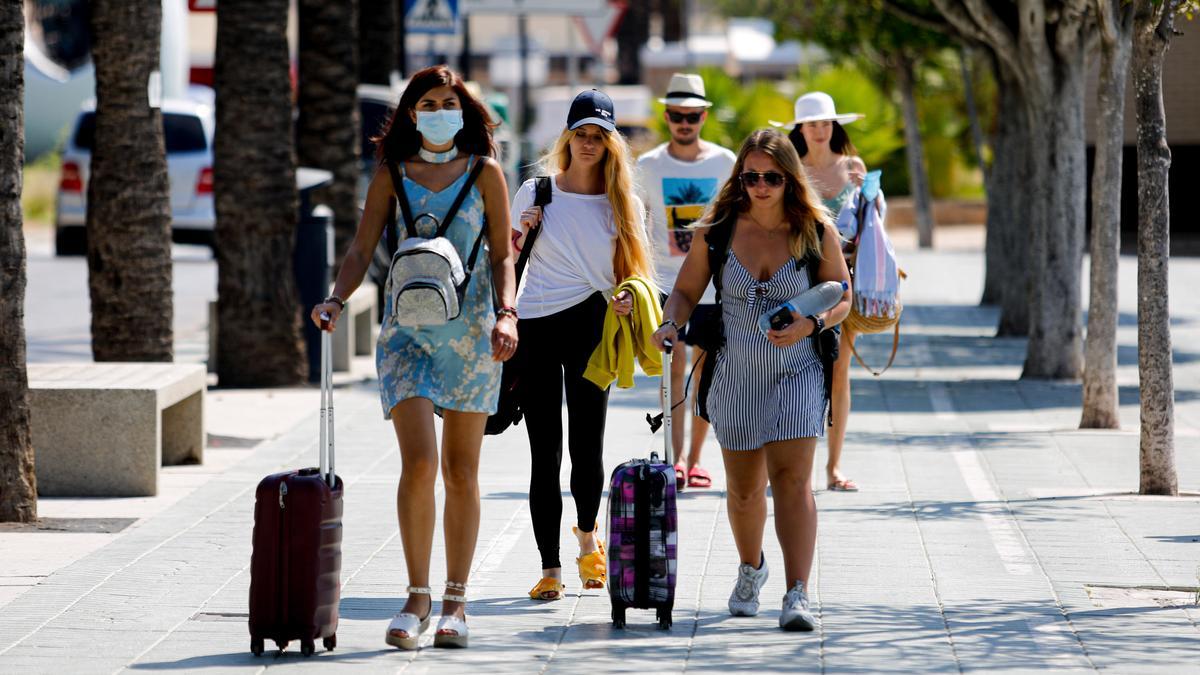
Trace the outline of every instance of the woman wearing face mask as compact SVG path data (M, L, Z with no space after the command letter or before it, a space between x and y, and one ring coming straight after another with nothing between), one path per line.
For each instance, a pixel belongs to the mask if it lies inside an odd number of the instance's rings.
M542 578L529 593L534 600L558 600L564 595L559 551L562 505L559 477L562 458L562 398L565 385L569 421L570 485L576 512L574 532L579 542L578 571L583 588L602 589L606 581L606 552L595 531L604 483L603 445L608 393L583 377L589 358L599 343L609 303L618 315L630 314L634 300L626 290L614 295L614 288L631 276L654 277L642 202L634 193L629 146L616 129L612 100L604 93L593 89L579 94L571 104L566 127L541 164L552 177L552 201L543 209L534 206L535 180L526 181L514 197L512 212L521 229L514 241L519 249L531 227L543 229L532 245L523 290L518 302L522 355L537 355L524 360L522 375L522 403L531 450L530 509L542 564Z
M406 197L412 213L443 218L461 192L466 194L445 235L453 243L465 267L481 231L488 245L470 277L458 318L436 326L400 326L388 295L376 356L384 415L393 422L403 462L397 493L397 510L409 581L407 602L387 627L386 643L404 649L417 649L419 636L428 628L432 604L429 572L436 511L434 490L440 460L434 422L435 407L443 414L441 468L445 489L444 528L446 571L441 617L433 646L466 647L468 631L465 621L466 586L479 528L478 464L487 415L496 411L502 362L514 354L517 343L514 276L511 253L507 188L499 165L493 158L492 124L485 106L470 94L459 75L443 65L416 72L377 143L379 166L370 184L362 219L330 298L311 311L317 325L321 312L330 314L332 331L347 297L359 286L388 221L391 199ZM419 237L434 237L437 223L419 217L414 223ZM473 185L463 192L470 173L478 163L483 166ZM501 308L493 309L493 287Z

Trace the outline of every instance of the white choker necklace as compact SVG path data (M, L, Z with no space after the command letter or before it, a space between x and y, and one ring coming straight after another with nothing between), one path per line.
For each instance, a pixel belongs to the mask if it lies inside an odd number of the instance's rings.
M452 147L448 150L440 153L427 150L423 146L418 149L418 155L425 161L429 163L436 164L446 163L457 157L458 151L457 147Z

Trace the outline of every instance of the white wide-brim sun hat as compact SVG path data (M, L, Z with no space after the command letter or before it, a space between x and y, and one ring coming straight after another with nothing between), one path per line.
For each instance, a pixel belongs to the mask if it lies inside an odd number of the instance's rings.
M841 124L848 124L863 118L864 115L857 113L837 113L832 97L823 92L812 92L799 97L794 104L794 120L785 123L770 121L771 125L782 128L790 128L802 123L828 120L837 122Z

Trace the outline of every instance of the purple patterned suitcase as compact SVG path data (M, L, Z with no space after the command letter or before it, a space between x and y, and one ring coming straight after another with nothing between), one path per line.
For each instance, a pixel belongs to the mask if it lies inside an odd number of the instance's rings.
M652 453L650 459L635 459L620 465L613 472L610 483L609 514L608 575L614 627L624 628L627 608L655 609L660 628L671 628L677 569L677 529L676 482L671 453L671 406L665 405L663 414L666 463L660 462L657 453ZM663 401L670 401L670 347L664 356Z

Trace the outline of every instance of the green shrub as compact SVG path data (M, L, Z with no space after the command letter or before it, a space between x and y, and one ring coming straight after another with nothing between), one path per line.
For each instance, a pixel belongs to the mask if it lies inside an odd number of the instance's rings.
M55 200L60 176L61 162L61 152L57 150L45 154L34 161L24 165L23 176L22 203L23 219L26 224L41 225L52 225L55 217Z

